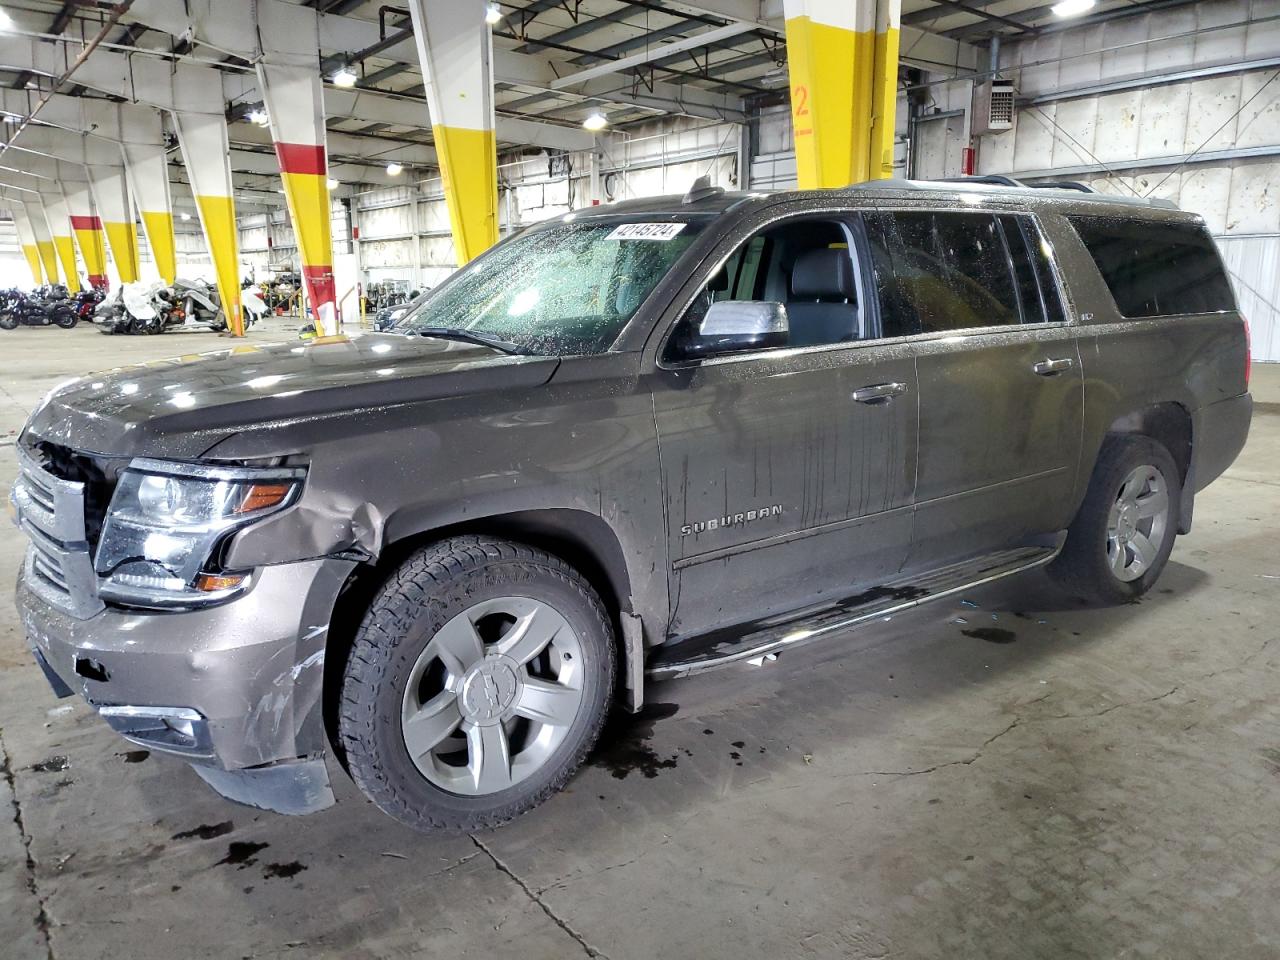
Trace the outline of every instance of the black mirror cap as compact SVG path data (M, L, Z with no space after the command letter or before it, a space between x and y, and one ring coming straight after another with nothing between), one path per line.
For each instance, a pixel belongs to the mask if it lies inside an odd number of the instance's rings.
M687 359L698 359L745 351L781 348L787 346L788 336L785 331L770 331L772 332L732 334L712 336L691 335L680 346L680 352Z

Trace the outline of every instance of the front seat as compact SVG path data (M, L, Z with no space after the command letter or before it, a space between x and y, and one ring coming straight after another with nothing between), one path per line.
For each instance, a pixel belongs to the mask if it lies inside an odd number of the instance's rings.
M798 257L791 273L791 297L786 304L790 328L789 345L804 346L851 341L857 338L859 330L855 282L851 257L846 249L819 249L807 252Z

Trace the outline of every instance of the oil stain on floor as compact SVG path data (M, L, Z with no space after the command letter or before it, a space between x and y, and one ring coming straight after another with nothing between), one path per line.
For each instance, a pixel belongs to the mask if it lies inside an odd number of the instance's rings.
M590 763L608 770L615 779L624 779L634 771L649 779L655 778L661 770L677 767L677 754L666 757L659 756L646 742L652 737L654 725L657 721L671 717L679 710L677 704L651 703L646 705L635 715L618 715L606 725L598 749Z

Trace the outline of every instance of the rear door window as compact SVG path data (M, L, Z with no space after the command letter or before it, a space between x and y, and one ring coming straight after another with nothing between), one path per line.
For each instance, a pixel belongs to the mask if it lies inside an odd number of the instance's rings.
M1004 237L995 215L983 213L907 211L870 214L866 219L881 300L883 335L890 336L1018 324L1020 319L1018 284Z
M1065 314L1054 271L1050 247L1033 219L1026 215L1000 215L999 220L1010 254L1016 280L1023 321L1028 324L1065 322Z
M1229 311L1235 308L1234 297L1213 241L1205 228L1199 224L1167 223L1100 216L1075 216L1069 217L1113 296L1119 312L1128 319Z

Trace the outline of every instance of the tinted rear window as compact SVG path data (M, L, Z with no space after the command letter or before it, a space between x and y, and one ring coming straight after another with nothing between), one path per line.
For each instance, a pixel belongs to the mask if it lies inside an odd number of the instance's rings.
M881 299L885 336L896 336L918 331L927 333L1020 323L1018 294L1004 237L992 214L941 212L900 212L869 214L866 218Z
M1104 217L1075 216L1070 218L1111 292L1121 315L1134 318L1229 311L1235 308L1232 292L1211 237L1201 225L1160 223Z

